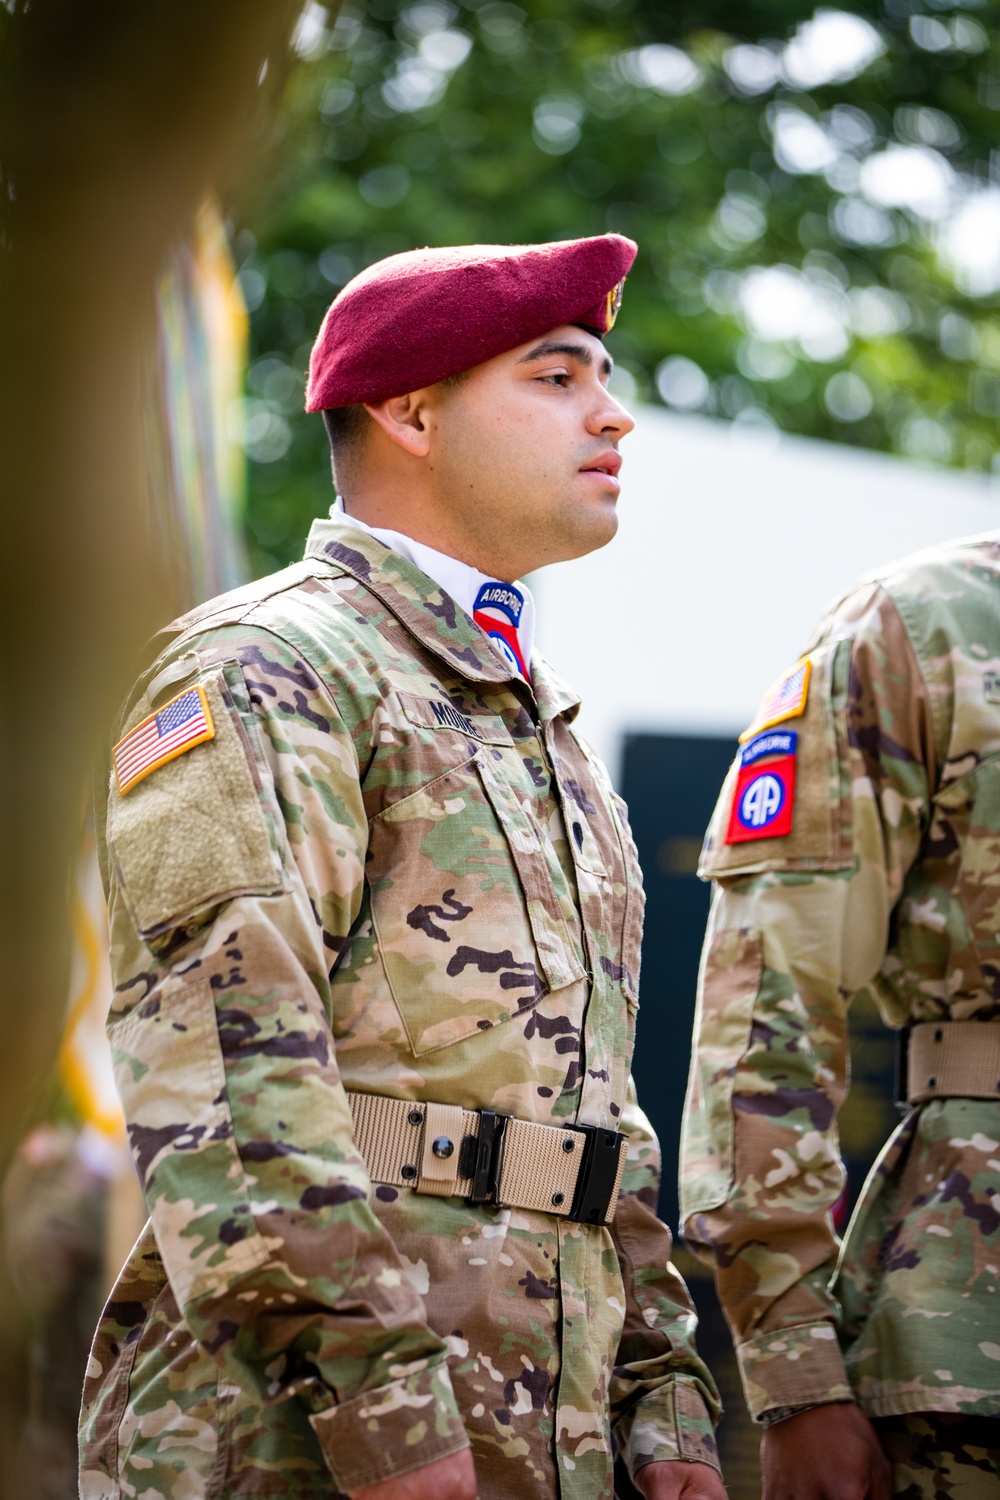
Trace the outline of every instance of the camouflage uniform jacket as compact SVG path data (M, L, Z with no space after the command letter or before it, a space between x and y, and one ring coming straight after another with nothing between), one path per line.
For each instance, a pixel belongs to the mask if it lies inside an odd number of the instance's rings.
M694 1349L692 1304L670 1261L670 1234L655 1216L659 1148L629 1086L643 897L623 807L571 724L578 702L536 656L533 691L501 662L478 627L418 569L365 533L337 521L315 524L304 562L188 614L129 702L122 733L193 683L205 688L217 732L108 803L106 865L116 993L109 1026L118 1079L151 1218L109 1301L93 1349L81 1428L84 1500L140 1494L147 1500L252 1494L324 1498L438 1459L472 1442L481 1495L594 1499L612 1494L612 1436L632 1473L652 1459L714 1460L715 1390ZM583 1121L628 1133L624 1188L611 1229L372 1183L354 1143L345 1089L496 1111L543 1123Z
M715 1263L718 1287L734 1332L750 1409L758 1418L775 1408L853 1398L873 1417L922 1412L1000 1413L1000 1100L935 1098L908 1112L868 1177L838 1260L830 1212L844 1185L835 1120L848 1080L847 1005L859 988L868 987L888 1024L1000 1019L1000 532L929 550L863 582L828 612L810 646L811 678L804 714L779 726L798 733L798 781L791 833L726 844L736 771L730 773L706 841L702 870L718 881L703 958L682 1162L682 1215L691 1247Z

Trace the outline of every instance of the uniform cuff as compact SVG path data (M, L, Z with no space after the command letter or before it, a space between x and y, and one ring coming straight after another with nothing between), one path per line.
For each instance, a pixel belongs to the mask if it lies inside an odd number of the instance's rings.
M639 1401L616 1431L622 1457L633 1481L638 1472L649 1463L665 1461L683 1461L704 1463L719 1471L720 1466L713 1424L707 1407L696 1385L676 1381L656 1389ZM627 1425L627 1435L621 1430Z
M756 1422L774 1408L799 1407L854 1400L834 1326L826 1320L771 1331L752 1338L736 1348L748 1408Z
M339 1490L347 1492L406 1473L457 1452L470 1445L452 1390L447 1364L426 1365L391 1382L309 1417L328 1467Z

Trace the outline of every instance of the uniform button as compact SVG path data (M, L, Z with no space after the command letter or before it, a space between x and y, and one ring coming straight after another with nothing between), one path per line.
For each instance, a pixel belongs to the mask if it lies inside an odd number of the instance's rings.
M453 1154L454 1148L454 1143L450 1138L442 1136L435 1139L432 1145L432 1151L435 1156L440 1159L447 1159Z
M421 1124L423 1121L423 1113L418 1109L411 1109L407 1115L407 1119L410 1124L414 1126Z
M411 1180L417 1176L417 1168L409 1163L401 1168L401 1176L406 1180Z

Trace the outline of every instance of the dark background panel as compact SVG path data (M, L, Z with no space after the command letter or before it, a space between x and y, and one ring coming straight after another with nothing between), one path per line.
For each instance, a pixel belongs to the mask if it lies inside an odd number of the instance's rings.
M640 1101L660 1137L663 1165L659 1213L676 1232L678 1216L677 1163L701 945L709 909L710 889L695 876L701 841L736 745L731 738L642 733L625 738L622 782L648 894L642 955L641 1002L633 1070ZM869 1167L898 1119L893 1104L893 1040L869 998L862 993L851 1008L852 1083L838 1121L849 1183L836 1216L842 1229ZM708 1270L680 1245L674 1256L691 1289L699 1315L699 1348L718 1382L727 1412L718 1434L730 1500L759 1500L758 1430L747 1417L729 1333Z
M640 986L640 1010L633 1070L640 1103L650 1116L660 1138L664 1167L660 1199L660 1214L672 1226L677 1226L678 1206L676 1175L681 1117L689 1060L699 958L709 907L710 887L697 879L696 868L704 832L735 749L735 739L642 733L625 738L622 784L646 886L647 903Z

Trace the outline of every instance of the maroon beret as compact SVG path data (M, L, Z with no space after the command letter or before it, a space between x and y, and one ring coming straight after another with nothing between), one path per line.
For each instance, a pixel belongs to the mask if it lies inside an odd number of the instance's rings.
M636 256L637 245L619 234L525 246L476 245L415 250L388 257L367 268L346 285L328 309L311 354L305 407L310 412L365 402L374 403L437 383L504 353L563 324L580 324L603 336L613 325L621 300L622 283Z

